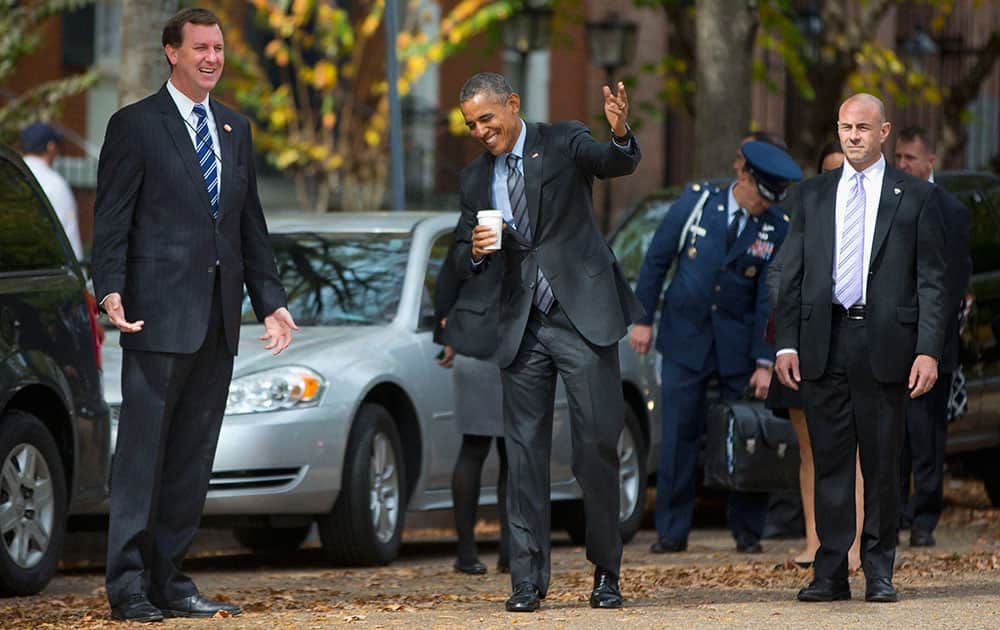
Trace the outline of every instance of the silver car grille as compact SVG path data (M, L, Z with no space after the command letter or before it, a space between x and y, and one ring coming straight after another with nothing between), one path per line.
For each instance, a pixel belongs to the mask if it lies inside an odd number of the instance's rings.
M213 472L210 481L210 490L264 489L273 489L292 484L299 479L303 471L301 467L293 468L273 468L217 472Z

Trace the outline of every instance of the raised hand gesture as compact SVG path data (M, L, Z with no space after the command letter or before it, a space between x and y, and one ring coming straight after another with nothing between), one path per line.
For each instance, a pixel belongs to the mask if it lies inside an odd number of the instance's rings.
M624 137L627 133L628 98L623 82L619 81L617 84L617 94L613 94L609 86L603 86L604 104L604 110L608 121L613 130L614 134L619 137Z

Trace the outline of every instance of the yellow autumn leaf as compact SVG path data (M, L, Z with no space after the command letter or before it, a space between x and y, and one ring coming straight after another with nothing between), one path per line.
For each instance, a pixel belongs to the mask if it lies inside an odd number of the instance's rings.
M364 20L360 28L360 30L363 36L368 37L372 36L380 24L380 19L375 15L369 14Z
M275 165L280 169L284 169L296 162L299 156L298 152L293 148L287 148L278 154L275 160Z
M372 129L367 129L364 135L365 142L371 147L375 147L379 145L380 141L380 135L376 131Z
M342 156L338 154L333 154L335 155L330 156L326 163L328 169L334 170L338 169L342 166L343 162Z
M332 129L336 122L336 114L332 112L329 112L322 115L322 126L327 129Z
M336 66L327 60L321 60L316 65L314 69L314 74L312 84L318 90L324 90L330 88L336 83L337 77L337 71Z
M427 56L432 62L437 63L441 62L444 57L444 45L440 42L436 42L428 49Z
M448 112L448 125L450 133L454 135L464 135L469 133L468 129L466 125L464 116L459 107L455 107Z
M275 129L283 129L288 121L287 109L279 108L272 111L269 118L270 125Z

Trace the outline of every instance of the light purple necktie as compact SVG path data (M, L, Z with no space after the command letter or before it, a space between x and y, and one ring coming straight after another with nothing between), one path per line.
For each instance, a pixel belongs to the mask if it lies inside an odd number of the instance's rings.
M856 173L845 210L841 232L836 272L834 297L843 307L848 308L859 302L862 297L866 198L863 173Z

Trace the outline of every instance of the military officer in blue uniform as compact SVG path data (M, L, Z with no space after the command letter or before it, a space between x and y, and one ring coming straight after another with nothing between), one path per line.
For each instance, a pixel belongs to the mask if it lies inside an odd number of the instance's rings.
M665 295L655 347L662 353L661 448L657 485L656 518L658 540L650 550L655 553L685 551L692 520L695 491L695 469L705 425L706 388L713 375L718 378L723 399L738 399L749 386L758 398L766 397L775 350L763 340L770 308L765 283L768 265L786 235L789 220L775 205L783 199L789 183L802 178L802 171L784 150L763 141L749 141L740 148L745 161L732 184L724 189L701 183L689 185L659 225L641 266L636 293L648 315L630 329L630 344L639 353L648 353L653 340L652 324L667 272L676 258L676 269ZM728 518L739 552L759 553L767 506L767 494L734 492L729 495Z

